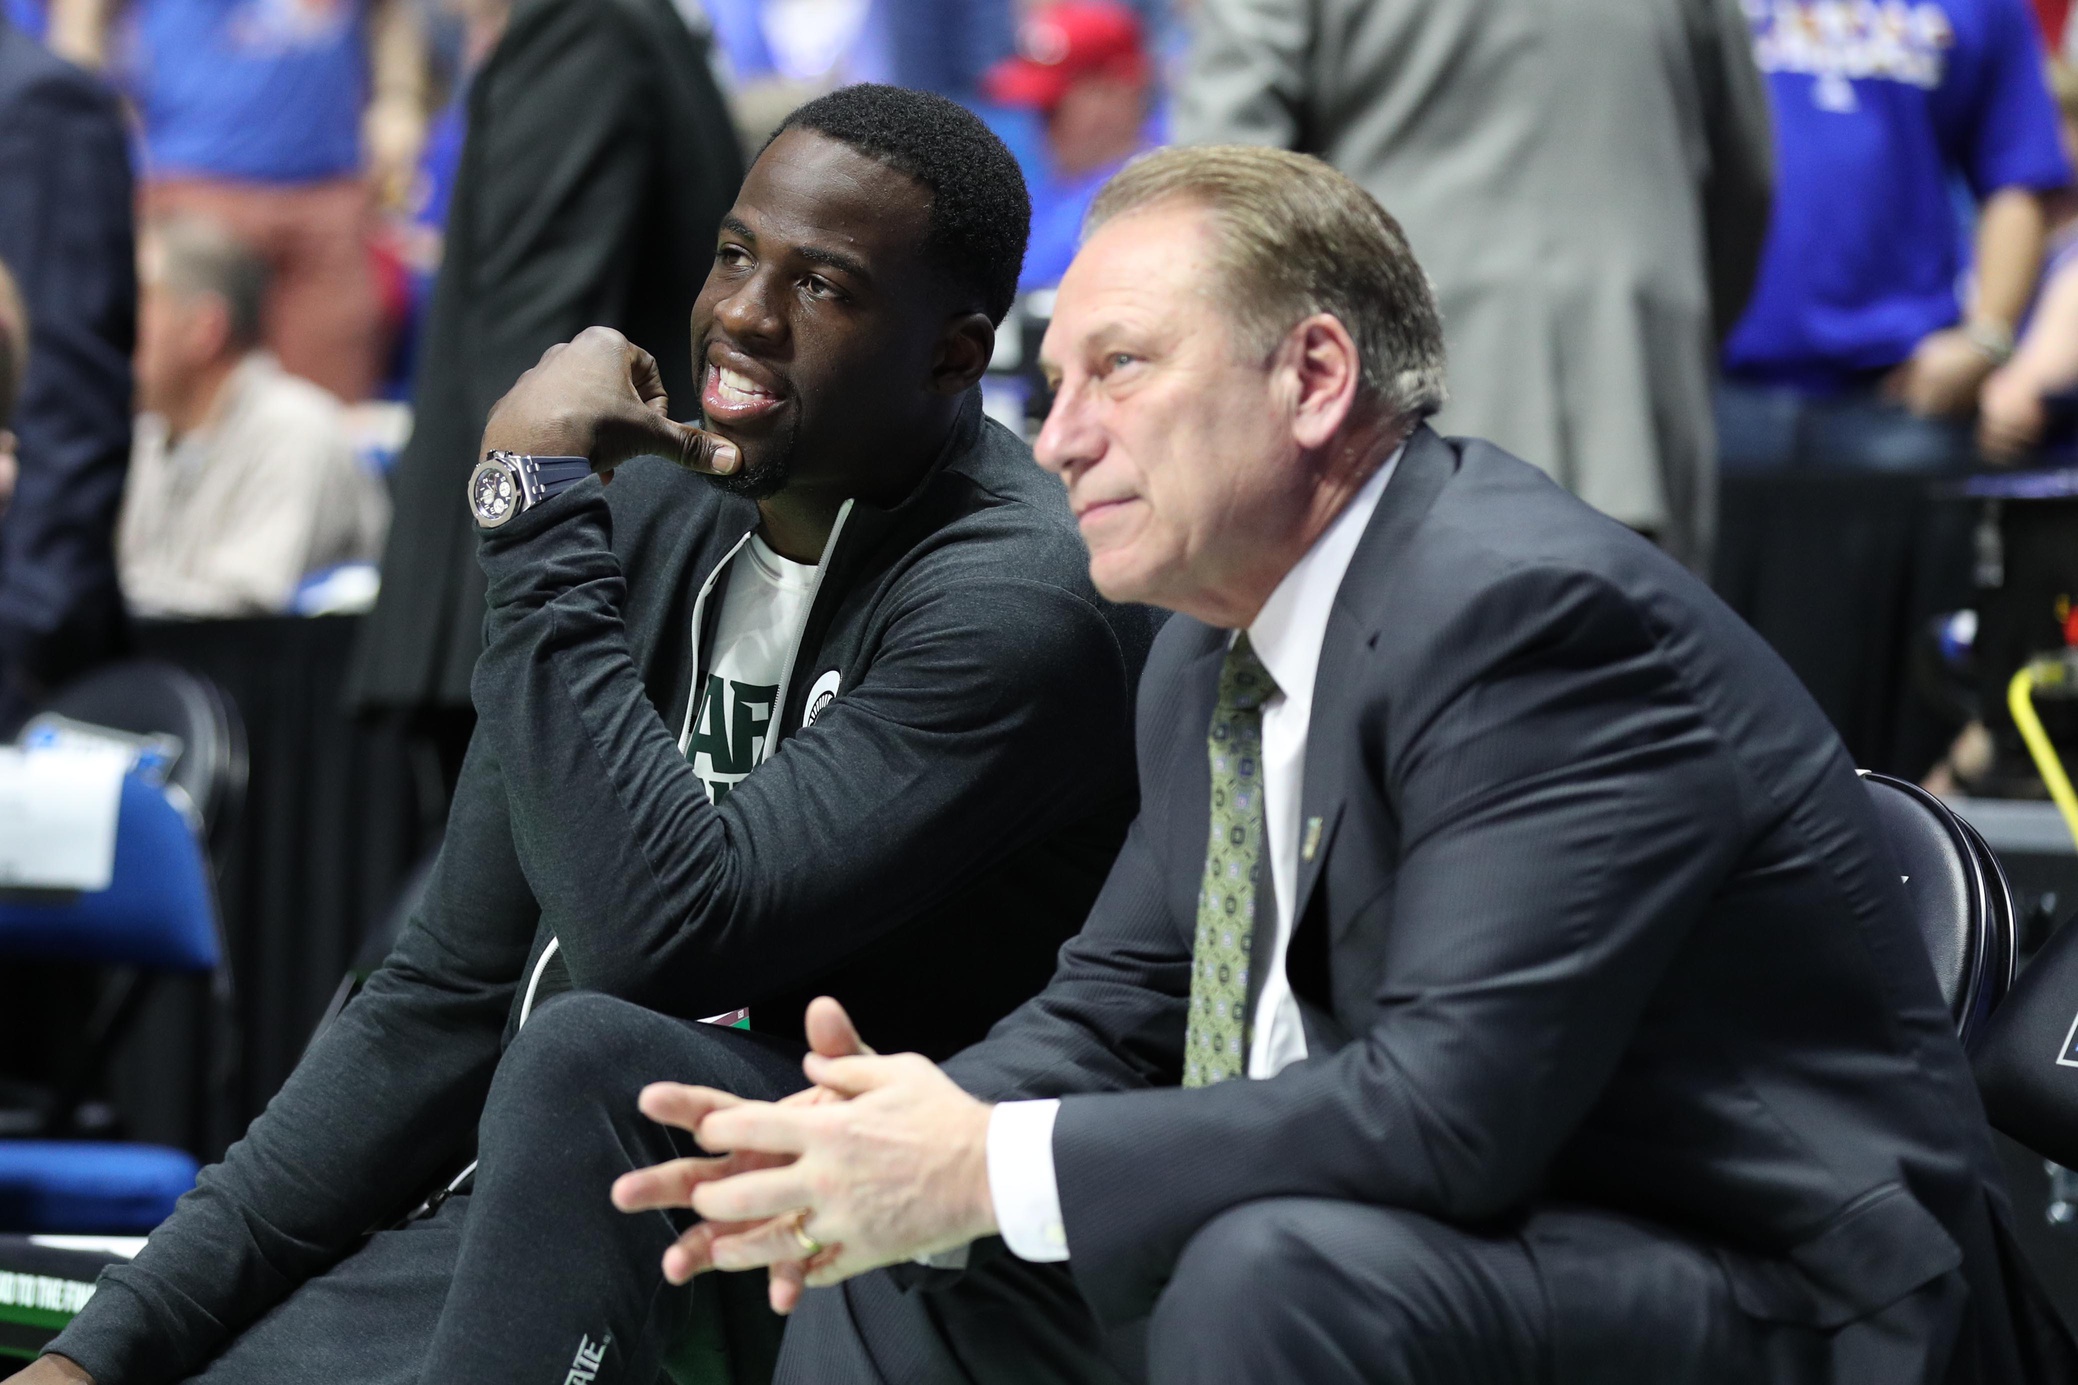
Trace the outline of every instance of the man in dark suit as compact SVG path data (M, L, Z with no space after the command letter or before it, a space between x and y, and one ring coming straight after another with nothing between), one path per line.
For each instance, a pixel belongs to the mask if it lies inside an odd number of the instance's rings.
M690 31L671 0L517 0L499 44L471 84L464 144L414 394L417 425L393 475L395 515L382 564L383 586L357 654L350 698L364 710L403 710L438 750L451 788L472 723L469 679L482 645L486 586L468 513L455 502L471 472L489 409L547 349L592 325L612 326L657 359L664 380L683 381L694 373L685 323L709 267L715 232L744 175L740 147L709 66L707 37Z
M778 1374L795 1381L1353 1381L1954 1382L2074 1379L2073 1347L2020 1265L1983 1115L1873 813L1838 741L1778 660L1683 568L1490 444L1438 437L1420 421L1442 402L1442 347L1432 296L1397 227L1356 185L1302 155L1222 148L1163 152L1129 168L1100 197L1044 347L1059 395L1036 450L1066 482L1100 591L1177 609L1148 662L1138 709L1142 812L1093 912L1045 991L948 1064L862 1053L849 1033L806 1060L821 1099L777 1106L674 1084L645 1090L642 1105L711 1152L621 1178L620 1206L690 1206L706 1218L665 1254L667 1276L770 1263L774 1303L798 1308ZM812 1022L827 1037L844 1027L834 1000Z
M15 499L0 527L0 734L5 734L49 687L116 651L122 636L122 608L113 555L113 534L130 452L131 366L136 304L131 174L121 115L115 97L97 79L66 63L0 18L0 257L19 283L29 323L28 364L15 419L20 471Z

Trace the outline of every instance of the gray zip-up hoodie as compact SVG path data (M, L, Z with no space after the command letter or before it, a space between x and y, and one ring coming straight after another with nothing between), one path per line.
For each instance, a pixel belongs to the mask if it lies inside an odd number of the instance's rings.
M490 606L472 693L480 716L429 891L384 965L316 1042L276 1098L129 1265L108 1270L88 1307L52 1345L108 1385L178 1380L195 1371L260 1314L422 1198L468 1157L486 1089L523 1004L575 985L690 1018L749 1006L755 1027L798 1035L807 998L836 994L876 1048L949 1055L1045 984L1057 946L1081 925L1133 813L1132 700L1155 616L1099 600L1061 488L1011 433L984 419L971 396L944 452L907 500L890 509L851 504L833 541L770 731L776 752L715 806L678 746L698 663L695 614L712 630L716 572L756 522L756 508L657 458L623 465L610 488L588 479L482 540Z

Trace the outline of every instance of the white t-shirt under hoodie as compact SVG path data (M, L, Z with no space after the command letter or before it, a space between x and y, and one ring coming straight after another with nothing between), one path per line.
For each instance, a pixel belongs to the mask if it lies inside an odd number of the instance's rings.
M684 752L716 805L764 758L770 724L777 711L775 704L811 604L817 565L797 563L779 555L754 534L731 561L710 658L703 660L703 686L696 691ZM739 1025L747 1020L747 1009L707 1018L708 1024Z
M784 559L754 534L732 560L709 658L703 659L703 686L697 690L685 752L713 802L719 804L764 756L769 728L779 709L774 705L808 613L817 566Z

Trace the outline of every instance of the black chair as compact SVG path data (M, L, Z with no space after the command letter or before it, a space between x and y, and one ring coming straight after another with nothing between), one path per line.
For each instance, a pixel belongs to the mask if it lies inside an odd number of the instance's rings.
M2038 950L1972 1051L1972 1066L1992 1126L2064 1169L2078 1168L2078 927L2067 922Z
M167 779L185 793L204 825L205 838L213 853L220 851L243 803L248 777L247 745L242 720L224 693L206 678L165 661L138 659L107 665L61 688L42 709L80 721L141 735L168 734L180 739L183 748Z
M1966 1049L1972 1048L2013 985L2016 962L2016 916L2003 872L1979 833L1937 797L1912 783L1865 771L1861 776L1883 825L1950 1012Z

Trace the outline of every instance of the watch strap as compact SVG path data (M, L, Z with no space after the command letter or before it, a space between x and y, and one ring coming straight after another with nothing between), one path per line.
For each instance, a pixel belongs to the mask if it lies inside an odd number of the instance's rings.
M592 465L586 457L530 457L534 470L534 477L539 495L543 500L550 497L592 474Z

